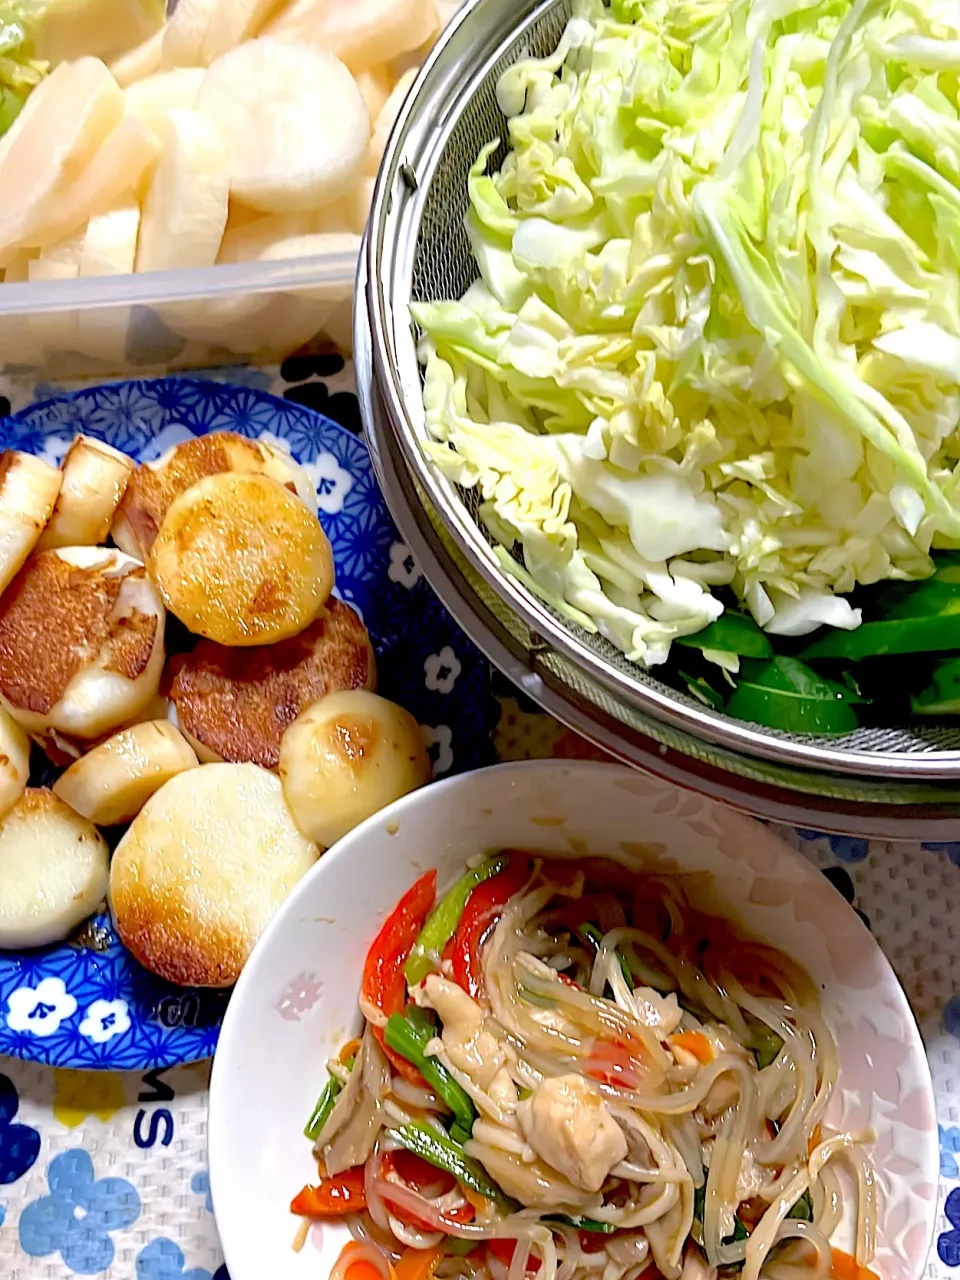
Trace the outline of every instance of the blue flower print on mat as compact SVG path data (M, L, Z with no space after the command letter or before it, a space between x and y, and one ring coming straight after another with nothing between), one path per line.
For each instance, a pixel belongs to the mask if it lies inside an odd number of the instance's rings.
M941 853L948 857L953 864L960 867L960 842L944 842L940 843L930 842L925 842L920 846L926 850Z
M154 1240L139 1252L136 1261L136 1280L212 1280L210 1271L204 1268L183 1269L185 1260L182 1250L170 1239L161 1237Z
M942 1020L944 1029L953 1036L960 1038L960 994L955 994L947 1003L944 1008Z
M19 1233L21 1248L32 1257L45 1257L59 1251L65 1264L80 1275L93 1275L107 1269L113 1261L115 1250L110 1233L130 1226L138 1219L141 1206L138 1192L128 1181L118 1178L95 1179L92 1159L86 1151L78 1148L64 1152L51 1161L48 1172L49 1194L30 1203L20 1216Z
M6 1214L6 1207L0 1203L0 1227L2 1227L5 1220Z
M942 1262L947 1266L954 1267L960 1266L960 1189L953 1189L948 1196L944 1208L945 1215L953 1230L943 1232L938 1238L937 1247L938 1254Z
M19 1098L15 1087L10 1079L4 1075L0 1075L0 1184L9 1184L16 1181L29 1171L37 1160L41 1143L39 1132L30 1126L12 1123L19 1109Z
M202 1170L195 1173L191 1180L191 1189L194 1193L205 1197L205 1206L207 1211L213 1213L212 1195L211 1195L209 1174L206 1170Z
M864 861L869 853L869 840L827 833L811 829L798 829L798 833L802 839L809 841L816 841L822 839L826 839L833 854L842 862L856 863Z
M938 1125L940 1144L940 1172L943 1177L954 1179L960 1177L957 1156L960 1151L960 1128L954 1127L947 1128Z

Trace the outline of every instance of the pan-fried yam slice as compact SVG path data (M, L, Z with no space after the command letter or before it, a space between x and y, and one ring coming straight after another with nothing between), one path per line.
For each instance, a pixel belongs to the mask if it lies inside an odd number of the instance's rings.
M32 551L53 511L61 486L61 473L57 468L30 454L8 450L0 454L0 592L5 591Z
M0 707L0 819L8 812L22 795L28 781L30 744L25 733L4 708Z
M301 832L327 848L355 826L395 800L430 781L430 763L419 726L407 711L375 694L362 690L329 694L302 713L285 732L281 742L279 771L286 799Z
M43 551L31 556L0 601L0 695L11 714L32 735L48 738L52 732L70 739L97 739L128 723L156 696L164 660L164 608L143 565L113 548L73 547Z
M94 748L64 772L53 785L53 792L73 809L99 826L108 826L131 821L151 796L172 777L198 765L197 756L178 730L167 720L153 720L125 729Z
M61 464L62 484L52 515L40 538L39 549L69 546L94 546L106 540L117 508L121 501L134 466L131 458L103 442L80 434L71 445Z
M285 805L278 777L252 764L210 764L178 774L149 799L117 846L110 872L110 898L120 938L140 963L152 971L178 984L220 987L233 985L262 931L301 876L316 862L319 850L299 833Z
M40 947L64 938L98 907L107 892L109 873L109 849L96 828L45 788L27 788L0 823L0 950Z
M168 608L192 631L224 645L247 646L273 643L297 634L312 622L328 599L333 586L333 551L316 517L288 490L265 476L253 474L219 474L201 480L172 502L151 550L148 567Z
M116 544L129 555L146 560L167 510L176 497L205 476L228 472L265 474L296 493L312 513L317 509L316 491L306 472L289 454L279 447L228 432L218 432L185 441L175 446L158 460L138 467L131 478L112 531Z
M169 688L179 727L202 761L252 762L271 769L277 768L282 733L301 711L327 694L353 688L375 689L376 673L374 652L363 621L352 608L332 595L319 617L295 637L273 644L235 650L203 639L188 653L177 655L168 666Z

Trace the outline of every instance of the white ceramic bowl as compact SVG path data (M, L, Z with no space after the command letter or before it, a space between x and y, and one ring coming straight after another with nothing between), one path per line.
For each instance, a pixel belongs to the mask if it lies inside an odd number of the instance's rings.
M324 1080L324 1062L359 1023L357 999L364 955L383 918L418 875L435 866L441 888L461 873L465 859L481 851L511 846L553 852L605 854L661 871L709 872L713 880L704 905L800 961L822 989L822 1010L838 1040L842 1076L826 1117L831 1125L858 1130L872 1125L883 1199L876 1270L883 1280L919 1280L933 1233L939 1160L932 1088L922 1043L904 994L881 950L855 913L817 870L762 826L703 798L614 765L549 761L496 767L433 784L390 807L341 840L297 886L252 954L229 1006L214 1063L209 1117L209 1160L216 1216L232 1280L315 1280L326 1276L347 1235L343 1227L315 1225L301 1254L290 1248L299 1220L289 1215L289 1201L304 1183L316 1181L316 1167L302 1130Z

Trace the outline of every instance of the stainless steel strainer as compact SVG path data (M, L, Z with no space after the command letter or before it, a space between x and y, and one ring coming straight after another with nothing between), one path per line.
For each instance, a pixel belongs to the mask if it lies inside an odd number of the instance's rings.
M650 735L669 748L748 778L752 772L813 795L829 790L852 803L886 800L899 805L948 806L960 800L960 724L936 723L864 728L840 738L816 738L762 729L708 709L628 661L615 647L560 617L501 568L476 513L476 498L442 478L428 461L421 444L426 439L411 301L458 298L477 275L464 228L468 171L480 148L506 132L494 91L501 72L523 56L542 56L555 49L570 13L570 0L470 0L454 19L421 72L396 125L385 154L373 202L366 252L366 314L375 411L366 415L376 452L396 452L453 566L472 591L478 613L486 610L510 628L529 665L576 705L593 709L609 743L611 722Z

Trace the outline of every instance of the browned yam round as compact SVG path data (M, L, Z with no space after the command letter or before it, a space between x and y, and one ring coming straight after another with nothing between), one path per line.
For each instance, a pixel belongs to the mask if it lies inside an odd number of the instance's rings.
M231 432L216 432L179 443L159 462L138 466L131 477L114 521L114 537L121 549L146 561L168 509L176 498L204 477L228 472L268 474L296 494L315 512L315 495L311 494L306 476L293 460L266 445Z
M42 734L51 729L85 738L96 737L131 718L156 690L162 664L163 607L143 565L115 549L90 547L48 549L31 556L0 600L0 693L14 716L32 733ZM106 685L97 682L99 671L121 676L123 681Z
M224 473L204 478L180 495L169 507L150 554L148 568L168 608L193 632L222 644L244 647L275 643L301 632L319 613L334 587L332 548L317 519L294 494L265 475Z
M276 644L238 650L204 640L190 653L176 656L169 665L170 693L182 731L210 757L230 761L251 761L271 770L277 767L282 733L307 706L330 693L361 688L376 689L375 660L368 633L356 611L335 597L331 597L323 613L299 635Z

